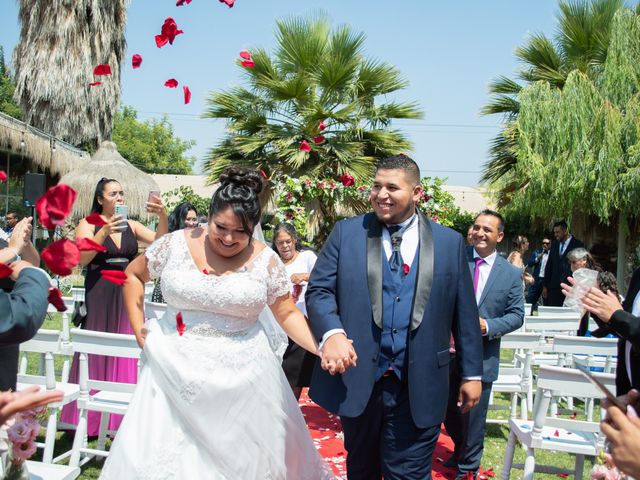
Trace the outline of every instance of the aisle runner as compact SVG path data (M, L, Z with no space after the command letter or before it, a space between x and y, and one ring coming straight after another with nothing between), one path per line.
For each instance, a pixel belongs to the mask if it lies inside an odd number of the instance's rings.
M346 479L346 454L343 444L343 435L338 417L327 412L309 399L307 395L307 389L304 389L299 403L315 445L323 457L331 466L340 479ZM443 431L440 436L434 455L433 466L433 479L450 479L455 477L455 469L446 469L441 463L450 456L453 449L453 443L447 434Z

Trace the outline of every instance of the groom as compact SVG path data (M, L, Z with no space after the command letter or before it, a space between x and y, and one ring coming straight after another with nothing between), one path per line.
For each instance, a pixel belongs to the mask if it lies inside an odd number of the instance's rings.
M476 305L462 237L453 231L432 222L415 209L422 192L418 165L406 155L384 158L378 164L370 198L374 212L340 222L336 225L319 256L311 275L306 295L306 301L311 327L322 344L322 368L314 371L310 394L319 405L341 416L347 452L347 472L349 480L387 479L422 480L431 478L431 460L447 405L451 335L455 340L463 379L459 392L459 404L465 412L475 405L480 397L482 368L482 345Z

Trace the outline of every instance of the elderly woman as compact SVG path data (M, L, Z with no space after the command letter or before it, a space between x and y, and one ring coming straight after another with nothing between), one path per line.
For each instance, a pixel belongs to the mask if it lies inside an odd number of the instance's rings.
M570 251L567 255L567 259L569 262L572 273L581 268L586 268L594 270L601 271L601 267L597 264L590 253L586 249L582 248L577 248Z

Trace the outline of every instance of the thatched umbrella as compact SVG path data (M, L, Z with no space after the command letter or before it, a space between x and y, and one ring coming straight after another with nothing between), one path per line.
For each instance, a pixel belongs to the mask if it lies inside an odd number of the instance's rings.
M14 51L13 62L16 73L16 83L15 98L25 113L25 122L73 144L110 139L113 125L113 118L120 100L120 65L125 52L126 0L19 0L19 17L21 24L20 40ZM113 75L94 78L92 69L100 64L109 64ZM93 87L88 85L99 79L103 84Z
M63 176L59 181L75 189L78 194L71 217L72 221L76 222L90 212L96 185L102 177L117 179L126 193L125 201L129 208L129 217L148 219L145 209L149 191L158 191L159 187L150 175L136 168L119 154L115 143L108 141L103 141L98 149L87 163Z

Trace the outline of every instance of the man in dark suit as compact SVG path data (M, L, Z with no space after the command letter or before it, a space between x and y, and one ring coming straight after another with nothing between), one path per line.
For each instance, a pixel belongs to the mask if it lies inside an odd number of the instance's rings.
M616 395L625 395L633 388L640 391L640 268L634 271L626 296L622 304L614 293L610 291L606 293L597 288L592 288L583 299L583 303L588 312L594 315L594 320L604 329L599 334L613 333L619 338L616 374ZM570 288L565 284L563 289L567 295ZM573 279L570 279L569 283L573 284Z
M408 156L399 155L383 159L378 164L370 198L374 212L337 223L320 254L311 275L306 295L306 301L311 327L321 344L323 369L315 368L309 394L319 405L341 416L347 453L347 473L350 480L388 479L419 480L430 479L432 457L446 409L448 393L449 347L451 334L459 345L458 356L462 377L458 402L465 411L474 406L480 397L482 368L482 347L477 311L462 238L458 233L432 222L415 209L422 192L418 167ZM352 346L357 353L359 361L355 366Z
M562 294L561 283L567 281L567 277L571 276L571 270L566 256L568 252L576 248L584 247L584 244L569 233L567 223L563 220L554 223L553 232L555 240L550 247L550 251L544 274L542 294L544 305L553 306L562 306L564 302L564 295Z
M546 264L548 260L551 241L549 237L543 237L542 242L542 247L533 252L527 264L527 267L533 267L532 275L534 278L534 283L529 286L526 297L526 302L532 305L530 314L533 314L533 311L542 293L543 283Z
M467 478L470 472L475 479L479 469L483 451L485 425L492 383L499 377L500 340L502 336L521 327L524 319L524 303L521 270L513 266L497 253L496 246L504 238L504 219L498 212L484 209L474 220L472 235L473 246L468 249L469 268L472 274L475 296L478 305L480 330L483 336L483 355L482 394L478 405L469 412L462 413L456 404L456 386L461 381L457 361L457 354L453 355L454 366L451 370L451 391L445 424L447 430L455 444L454 457L447 463L457 465L457 478Z

